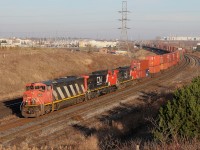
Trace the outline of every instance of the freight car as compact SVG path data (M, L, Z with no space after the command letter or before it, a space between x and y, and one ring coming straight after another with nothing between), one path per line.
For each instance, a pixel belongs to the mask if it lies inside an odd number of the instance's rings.
M121 67L111 70L102 70L93 72L87 75L79 76L68 76L53 80L45 81L38 83L30 83L26 85L26 90L23 95L23 100L21 106L21 112L24 117L36 117L58 110L63 107L76 104L100 96L128 86L136 82L140 79L150 76L153 76L158 73L162 70L165 70L179 63L183 56L183 51L176 50L172 52L171 49L177 49L169 47L169 51L171 52L163 55L155 56L149 56L144 60L133 60L129 66ZM166 45L165 48L168 48Z

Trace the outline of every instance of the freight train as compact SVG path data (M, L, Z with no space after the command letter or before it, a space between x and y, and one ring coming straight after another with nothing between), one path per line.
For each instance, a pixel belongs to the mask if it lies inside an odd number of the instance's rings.
M125 87L132 84L140 79L152 76L175 65L179 63L183 57L184 52L182 49L181 51L176 48L166 47L158 47L160 49L166 50L168 52L164 55L148 56L143 60L132 60L130 66L125 66L110 70L102 70L93 72L87 75L79 76L68 76L52 80L26 84L26 90L23 95L23 100L21 106L21 112L22 116L27 117L37 117L60 109L67 106L72 105L95 98L96 97L112 92ZM150 46L154 48L158 48L154 46ZM146 47L150 47L147 44Z

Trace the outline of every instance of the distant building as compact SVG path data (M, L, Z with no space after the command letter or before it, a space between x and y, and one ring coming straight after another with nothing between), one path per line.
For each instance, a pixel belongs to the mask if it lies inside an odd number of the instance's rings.
M3 38L1 39L0 40L0 46L3 47L13 47L15 46L11 44L13 43L11 39L7 39Z
M200 51L200 43L198 43L196 49L198 51Z
M82 40L80 41L79 42L79 47L85 47L89 46L98 48L111 47L115 47L117 44L117 42L107 41L103 41L89 40Z
M195 37L181 36L168 36L170 37L166 37L162 38L162 40L173 41L200 41L200 37Z
M117 50L116 52L115 50L115 54L118 55L127 55L128 53L128 51Z
M90 46L90 42L87 40L80 40L79 43L79 47L83 48L86 47Z

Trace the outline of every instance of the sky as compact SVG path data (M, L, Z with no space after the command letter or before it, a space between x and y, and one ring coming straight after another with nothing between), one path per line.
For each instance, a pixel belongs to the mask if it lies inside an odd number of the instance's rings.
M121 19L121 15L118 11L122 10L122 0L0 0L0 37L60 37L83 38L106 39L119 39L121 31L117 28L121 28L121 22L117 19ZM127 9L131 12L127 14L129 20L126 25L130 28L128 31L128 39L133 40L154 39L159 36L163 37L166 36L200 36L200 0L127 0Z

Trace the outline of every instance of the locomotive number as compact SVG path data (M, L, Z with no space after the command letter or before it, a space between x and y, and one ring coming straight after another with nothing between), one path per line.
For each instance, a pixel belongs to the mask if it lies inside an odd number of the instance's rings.
M97 85L101 85L103 80L103 78L101 77L97 77Z

